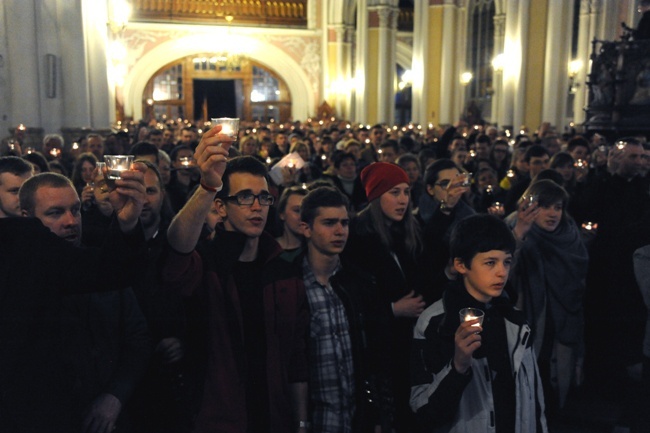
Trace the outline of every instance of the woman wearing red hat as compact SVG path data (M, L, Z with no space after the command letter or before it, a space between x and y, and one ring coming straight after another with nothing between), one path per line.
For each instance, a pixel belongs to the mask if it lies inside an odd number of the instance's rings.
M409 367L410 347L415 320L426 306L423 297L419 292L420 284L417 263L422 249L418 224L413 215L409 192L409 180L405 171L396 164L377 162L366 167L361 173L361 180L365 189L369 204L352 222L344 259L375 276L379 295L385 308L380 319L392 323L390 336L391 348L387 356L391 363L395 412L394 426L397 432L411 432L411 411L409 407L410 389Z

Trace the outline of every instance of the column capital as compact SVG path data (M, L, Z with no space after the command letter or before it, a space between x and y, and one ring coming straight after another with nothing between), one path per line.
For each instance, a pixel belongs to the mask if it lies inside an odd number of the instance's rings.
M494 21L494 36L497 37L503 37L505 34L505 29L506 15L504 14L495 14L493 19Z
M399 8L391 6L383 6L374 6L368 8L369 19L368 22L368 27L373 28L381 28L396 29L399 15Z

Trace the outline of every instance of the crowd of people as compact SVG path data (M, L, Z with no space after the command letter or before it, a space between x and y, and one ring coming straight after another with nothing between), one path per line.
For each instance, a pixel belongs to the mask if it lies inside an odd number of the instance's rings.
M314 432L428 432L439 431L552 432L577 390L622 395L649 389L650 361L650 146L643 137L610 137L557 132L547 123L534 131L501 129L488 125L418 126L361 125L335 119L242 124L236 141L218 126L177 121L122 124L108 137L93 133L68 143L59 134L46 134L40 146L28 146L22 130L2 142L0 161L0 340L0 431L15 432ZM135 163L116 180L106 175L105 155L133 155ZM649 426L640 407L629 407L632 428L641 431ZM459 310L469 307L481 310L485 316L459 317Z

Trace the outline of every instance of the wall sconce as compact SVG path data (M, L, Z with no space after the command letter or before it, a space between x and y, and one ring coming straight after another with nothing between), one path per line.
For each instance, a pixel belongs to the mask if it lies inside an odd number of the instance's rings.
M466 86L471 82L473 78L473 74L470 72L466 71L466 72L461 73L460 78L460 84L464 86Z
M399 83L398 84L399 90L403 90L407 88L412 86L413 80L412 76L413 76L412 70L408 69L410 70L405 70L401 77L401 79Z
M491 63L494 72L502 72L504 68L505 64L505 54L501 53L494 57L494 58Z
M583 67L583 61L579 59L576 59L569 62L568 66L569 86L569 94L576 94L580 86L580 83L576 82L576 78L579 73Z

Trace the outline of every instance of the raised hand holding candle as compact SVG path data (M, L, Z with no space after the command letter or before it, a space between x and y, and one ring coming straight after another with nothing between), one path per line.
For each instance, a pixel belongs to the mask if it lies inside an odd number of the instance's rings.
M460 310L459 313L461 323L473 320L478 318L479 322L471 326L477 327L481 327L483 322L484 313L481 309L468 307Z

